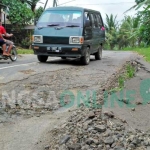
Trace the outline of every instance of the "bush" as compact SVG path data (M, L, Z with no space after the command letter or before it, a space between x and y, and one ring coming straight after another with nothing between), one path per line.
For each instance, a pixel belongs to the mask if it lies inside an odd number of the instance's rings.
M21 45L21 47L25 48L29 48L32 42L30 42L30 37L26 37L26 38L22 40Z

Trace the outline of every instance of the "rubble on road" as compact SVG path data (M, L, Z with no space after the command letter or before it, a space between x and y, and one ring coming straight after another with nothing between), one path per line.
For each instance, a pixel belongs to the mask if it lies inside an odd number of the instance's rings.
M50 138L51 140L51 144L50 142L51 147L50 150L146 150L146 148L150 146L150 131L144 132L140 130L138 130L128 129L126 125L127 125L127 121L123 119L116 118L113 112L104 112L102 115L102 110L100 109L86 108L86 106L82 105L81 104L80 108L75 111L65 124L62 125L62 127L56 129L51 132L52 133ZM115 87L115 80L116 82L118 76L115 73L113 77L114 80L109 80L105 87L103 87L103 92L107 90L111 87ZM69 135L69 140L65 143L61 145L60 145L59 141L64 137ZM139 70L140 66L135 61L130 64L134 65L137 71ZM123 98L125 99L119 100L128 105L129 101L127 98ZM142 103L138 102L135 104L139 105ZM135 107L130 110L135 111ZM102 103L103 99L99 99ZM101 94L102 93L99 93L99 98Z
M147 146L150 146L150 132L145 133L139 130L133 130L133 131L125 129L125 123L121 123L119 119L115 119L110 116L108 118L108 113L107 111L106 116L104 112L104 117L101 117L101 111L99 110L93 110L93 114L95 114L92 118L88 116L89 112L91 114L92 109L87 109L82 106L81 108L74 113L73 114L69 119L67 123L61 128L55 129L52 133L52 137L56 137L51 141L51 148L50 150L100 150L133 150L137 149L141 150L145 150ZM59 143L60 140L64 140L65 142L63 145ZM107 115L107 119L105 118Z

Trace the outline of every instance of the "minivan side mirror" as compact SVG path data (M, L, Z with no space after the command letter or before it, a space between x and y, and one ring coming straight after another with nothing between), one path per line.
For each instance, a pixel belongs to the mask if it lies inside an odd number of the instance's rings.
M85 20L85 27L90 27L90 20Z

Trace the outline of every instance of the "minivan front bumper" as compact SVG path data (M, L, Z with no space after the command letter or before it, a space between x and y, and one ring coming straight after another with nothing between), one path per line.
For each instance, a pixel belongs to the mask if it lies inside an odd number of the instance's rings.
M35 55L44 55L48 56L61 57L79 57L83 56L84 52L84 45L75 45L71 44L67 45L69 44L65 45L57 44L58 45L50 44L32 44L32 48L34 52Z

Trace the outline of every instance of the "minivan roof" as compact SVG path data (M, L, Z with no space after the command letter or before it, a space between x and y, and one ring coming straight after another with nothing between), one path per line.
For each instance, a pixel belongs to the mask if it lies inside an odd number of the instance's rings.
M81 7L71 6L60 6L62 7L58 6L60 7L52 7L45 10L78 10L82 11L86 10L87 11L91 11L99 13L101 12L94 10Z

